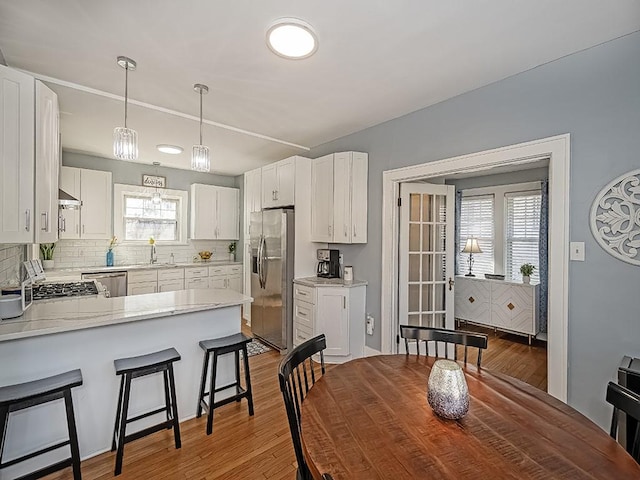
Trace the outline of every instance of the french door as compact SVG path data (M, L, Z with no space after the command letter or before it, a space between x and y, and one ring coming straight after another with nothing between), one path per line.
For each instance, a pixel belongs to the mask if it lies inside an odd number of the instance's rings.
M454 329L454 317L454 211L455 186L446 185L402 183L400 187L401 195L400 218L398 324ZM400 342L399 350L404 352L404 342Z

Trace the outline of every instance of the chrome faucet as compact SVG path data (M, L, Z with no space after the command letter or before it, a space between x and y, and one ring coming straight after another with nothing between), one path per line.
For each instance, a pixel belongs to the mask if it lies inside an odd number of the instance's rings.
M150 260L150 264L153 264L157 263L157 256L155 243L151 245Z

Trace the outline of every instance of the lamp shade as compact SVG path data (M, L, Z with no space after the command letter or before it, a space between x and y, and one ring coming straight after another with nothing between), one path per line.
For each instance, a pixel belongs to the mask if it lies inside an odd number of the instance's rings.
M462 251L462 253L482 253L482 251L480 247L476 238L472 237L471 237L466 240L466 241L465 245Z

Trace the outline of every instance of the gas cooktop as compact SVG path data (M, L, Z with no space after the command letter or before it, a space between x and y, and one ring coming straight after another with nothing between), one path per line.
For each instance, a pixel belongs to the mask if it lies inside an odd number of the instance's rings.
M95 282L89 281L84 281L80 282L35 284L33 287L33 300L39 300L66 297L79 296L96 295L99 293Z

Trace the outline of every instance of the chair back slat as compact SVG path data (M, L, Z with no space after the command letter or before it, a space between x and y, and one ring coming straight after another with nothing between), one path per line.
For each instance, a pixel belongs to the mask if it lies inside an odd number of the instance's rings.
M482 351L488 347L488 336L480 333L416 326L400 325L401 336L405 339L406 352L409 353L409 339L416 340L418 355L420 349L419 344L423 340L426 346L426 355L429 356L429 341L435 342L435 357L439 358L439 343L443 343L445 351L445 358L449 359L448 345L454 345L454 360L457 360L457 345L464 345L464 362L467 363L468 347L473 347L478 349L477 366L481 368Z
M618 425L618 418L620 410L637 421L636 429L634 438L630 445L626 445L626 449L633 457L636 461L640 463L640 395L614 382L609 382L607 387L606 398L607 402L614 406L610 431L611 437L615 439L617 435Z
M280 363L278 375L281 393L282 393L299 470L303 479L311 478L302 451L300 432L301 406L307 394L316 382L315 368L311 357L318 353L320 357L320 371L323 376L325 371L323 351L326 347L326 340L324 335L319 335L303 343L289 352ZM307 373L307 361L309 373Z

